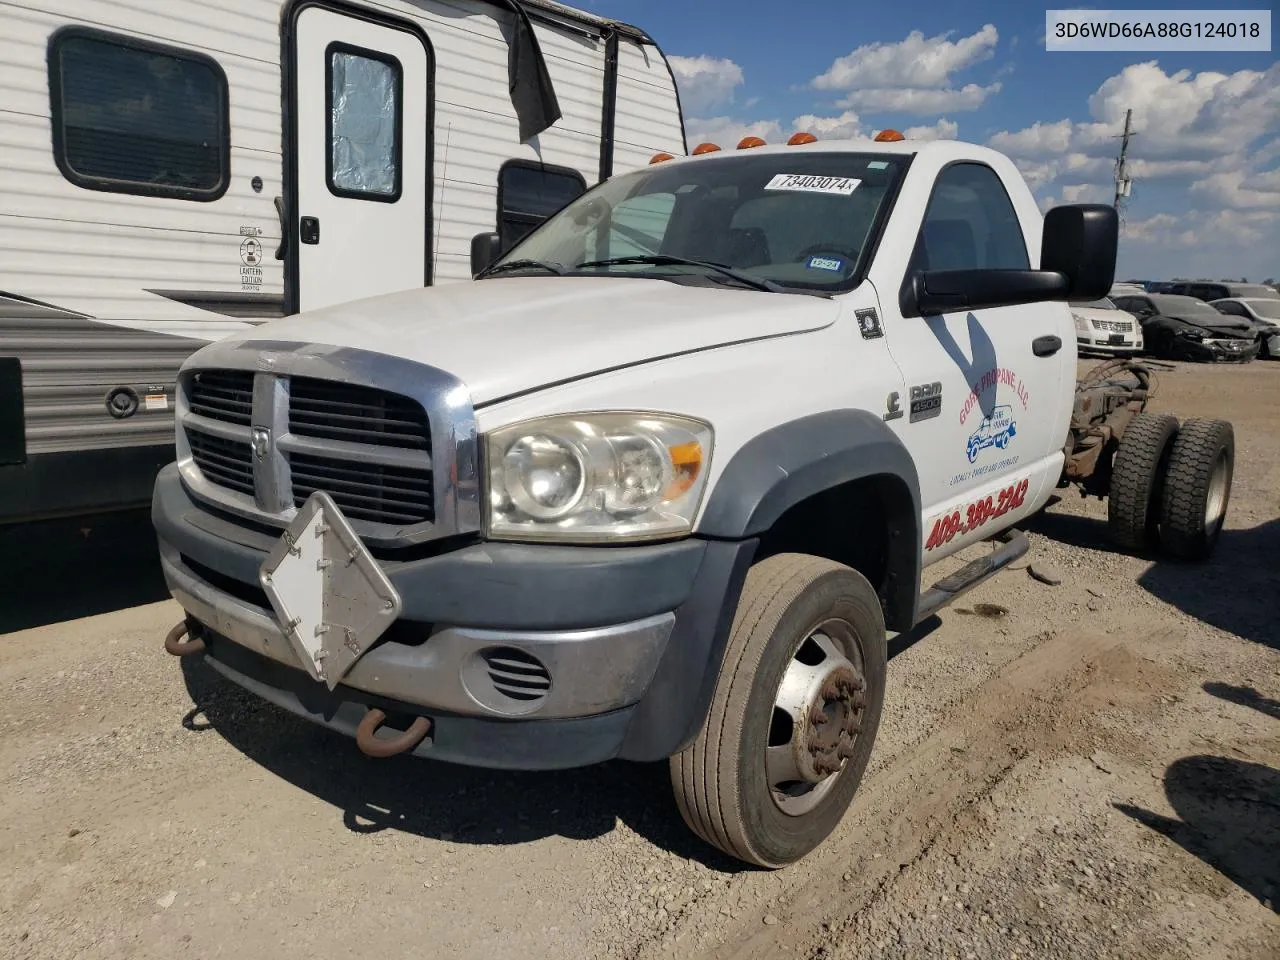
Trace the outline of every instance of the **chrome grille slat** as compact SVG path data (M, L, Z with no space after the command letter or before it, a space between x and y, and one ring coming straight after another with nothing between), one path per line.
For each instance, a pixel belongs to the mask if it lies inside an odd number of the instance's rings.
M247 371L202 371L192 378L188 393L188 400L191 411L215 419L247 426L251 421L252 406L253 374Z

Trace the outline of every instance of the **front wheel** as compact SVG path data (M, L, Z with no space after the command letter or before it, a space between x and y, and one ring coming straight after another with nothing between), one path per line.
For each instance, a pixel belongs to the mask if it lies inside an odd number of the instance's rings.
M697 835L729 855L760 867L777 868L793 863L815 849L835 828L849 806L870 757L882 710L887 660L884 618L876 592L861 574L835 562L803 554L779 554L758 563L748 572L705 725L692 745L669 761L673 788L683 819Z

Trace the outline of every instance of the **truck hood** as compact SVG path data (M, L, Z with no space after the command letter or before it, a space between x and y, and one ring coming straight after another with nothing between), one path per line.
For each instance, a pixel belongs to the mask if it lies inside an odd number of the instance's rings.
M635 278L522 277L461 282L379 296L267 322L248 334L223 343L266 341L291 341L353 348L402 357L444 370L466 381L474 403L480 404L541 387L639 363L739 342L816 330L835 322L840 303L821 297L682 285L662 280Z

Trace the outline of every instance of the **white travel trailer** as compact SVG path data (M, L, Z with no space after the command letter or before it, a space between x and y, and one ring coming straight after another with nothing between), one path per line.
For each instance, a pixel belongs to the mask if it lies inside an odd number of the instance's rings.
M0 0L0 523L144 503L159 467L173 459L172 387L180 362L201 345L268 318L375 294L469 277L472 238L497 231L506 246L596 181L647 162L656 152L687 153L677 89L665 55L642 30L545 0L179 0L122 6L105 0Z

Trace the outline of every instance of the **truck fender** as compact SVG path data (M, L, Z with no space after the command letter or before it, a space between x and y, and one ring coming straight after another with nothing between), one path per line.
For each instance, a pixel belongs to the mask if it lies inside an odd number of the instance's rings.
M696 532L703 537L721 539L754 538L766 533L788 509L816 494L849 482L872 477L886 477L902 495L900 505L890 516L890 559L883 599L886 622L894 630L908 630L914 621L920 586L921 556L919 480L915 465L904 444L879 417L863 410L843 409L809 415L771 428L752 439L734 454L712 490Z

